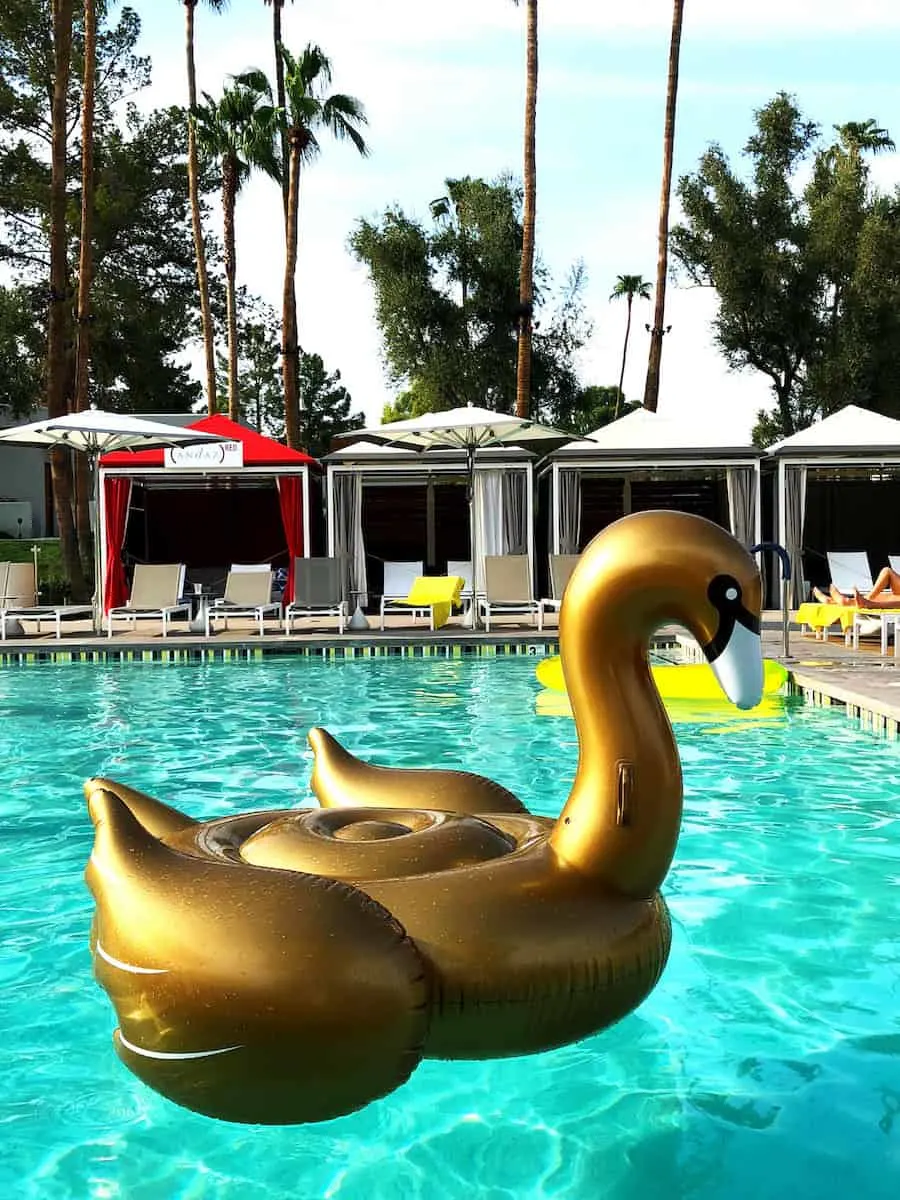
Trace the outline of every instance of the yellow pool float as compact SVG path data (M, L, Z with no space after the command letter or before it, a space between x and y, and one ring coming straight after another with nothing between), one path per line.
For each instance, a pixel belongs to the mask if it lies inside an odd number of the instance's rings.
M653 664L651 668L654 683L664 700L697 700L722 701L726 697L712 667L706 663L696 664ZM535 674L542 686L554 692L567 692L561 658L557 655L544 658L537 665ZM763 697L770 697L782 692L789 676L787 668L777 661L766 659L763 664Z
M170 1100L210 1116L240 1122L279 1124L319 1121L351 1112L403 1084L423 1058L480 1059L544 1051L596 1033L630 1013L653 990L665 966L671 943L670 917L661 892L681 826L682 782L678 750L645 657L652 633L668 620L684 623L704 648L731 700L742 709L758 704L762 685L759 572L751 555L722 528L695 516L649 511L622 519L593 539L570 578L560 616L560 641L580 748L577 774L558 820L530 815L511 794L465 772L389 769L358 761L328 736L312 733L316 762L312 782L322 808L254 811L201 822L109 778L94 778L84 785L96 834L86 876L96 907L91 936L94 972L116 1011L115 1050L130 1071Z

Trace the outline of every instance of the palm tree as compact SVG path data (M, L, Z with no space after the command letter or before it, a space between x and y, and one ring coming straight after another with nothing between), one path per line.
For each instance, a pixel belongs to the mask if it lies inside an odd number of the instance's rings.
M524 188L522 253L520 262L519 297L519 320L517 354L516 415L524 419L529 416L531 394L532 332L534 297L533 283L535 248L536 186L536 168L535 153L538 74L538 0L527 0L526 85L523 182ZM513 0L517 6L521 0Z
M285 63L282 52L283 48L281 25L282 9L286 0L264 0L265 5L272 7L272 26L276 73L276 96L278 107L282 112L286 112L285 77ZM292 283L289 295L285 295L283 305L283 343L290 346L298 346L296 299L295 288ZM282 169L282 196L285 225L285 240L287 245L288 237L289 167L289 148L286 122L279 131ZM289 430L286 425L288 444L299 449L300 437L296 418ZM296 416L297 408L296 402L292 408Z
M851 121L834 127L845 147L851 156L857 159L864 150L877 155L883 151L893 152L896 148L894 141L886 128L879 127L874 119L870 118L862 122Z
M281 15L286 0L263 0L264 4L273 8L273 39L276 74L276 100L278 106L283 112L286 108L284 64L282 53L283 45L281 27ZM289 149L286 129L283 128L280 133L282 164L282 192L285 220L287 216L289 183Z
M621 366L618 392L613 419L618 419L621 401L624 395L623 389L628 345L631 325L633 300L635 296L641 299L650 300L651 285L649 281L644 280L641 275L617 275L616 283L609 299L619 299L625 296L627 303L627 319Z
M271 102L271 88L264 73L256 69L232 77L233 86L225 89L219 102L203 92L204 103L196 108L196 130L199 150L211 159L218 159L221 164L228 351L228 395L229 415L232 420L239 420L237 329L235 213L236 195L253 170L260 169L274 179L280 180L280 164L277 145L279 114Z
M289 151L289 182L286 227L286 255L283 294L282 325L282 342L286 440L289 446L298 448L300 444L298 383L298 359L299 351L296 311L293 307L298 243L299 180L302 165L311 161L321 149L315 132L326 129L338 140L349 140L363 158L368 154L368 147L358 127L368 122L362 103L352 96L336 93L326 97L322 93L331 81L331 62L317 45L308 45L296 60L283 46L281 52L284 61L286 103L284 119Z
M188 119L188 181L201 317L201 323L205 357L207 402L210 415L215 412L216 396L214 340L199 193L199 178L195 121L197 105L196 75L194 52L194 15L198 0L182 0L185 9L186 25L186 44L189 104ZM227 6L229 0L204 0L206 6L220 14Z
M665 308L665 295L668 265L668 243L669 215L674 147L675 121L681 36L685 0L674 0L668 74L665 120L663 174L658 231L658 256L655 305L644 397L644 407L655 412L658 404L663 335L668 331L664 328Z
M84 0L84 34L83 63L81 212L76 326L77 332L74 397L73 407L75 412L86 410L89 401L90 330L91 326L90 299L93 266L92 255L94 185L93 176L93 154L97 16L95 0ZM85 573L93 564L93 548L89 503L90 481L86 455L78 455L75 464L76 526L80 556Z

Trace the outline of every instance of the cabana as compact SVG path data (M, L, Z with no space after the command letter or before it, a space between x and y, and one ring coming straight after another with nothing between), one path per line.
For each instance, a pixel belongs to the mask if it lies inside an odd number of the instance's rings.
M422 561L426 573L443 574L449 562L470 562L472 541L467 486L466 451L445 449L417 451L359 440L325 456L328 554L341 557L346 569L346 591L365 606L369 593L382 594L384 561ZM475 454L473 509L479 558L495 554L527 554L534 572L533 508L533 454L514 445L480 447Z
M553 453L539 474L549 481L549 551L555 554L578 554L595 534L622 515L650 509L668 508L702 515L728 528L744 545L751 546L761 541L760 460L765 452L730 434L723 434L710 424L694 425L639 408L590 434L586 439L570 442Z
M104 612L127 600L126 562L182 562L199 575L219 572L223 581L232 562L267 562L288 568L294 558L311 555L311 479L321 470L317 461L305 453L291 449L219 414L192 422L189 427L226 437L228 441L182 448L106 454L100 460L100 522ZM292 599L293 572L288 569L284 603Z
M866 550L875 571L887 563L888 555L900 552L900 421L850 404L813 425L768 448L769 459L776 465L777 540L787 549L792 561L792 599L796 605L806 600L809 583L824 587L829 581L826 555L829 551Z

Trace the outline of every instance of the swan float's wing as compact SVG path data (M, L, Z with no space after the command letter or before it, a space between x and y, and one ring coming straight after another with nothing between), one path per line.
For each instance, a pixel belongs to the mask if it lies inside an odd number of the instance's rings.
M96 786L88 798L96 839L85 877L97 903L92 935L95 975L111 999L120 1023L113 1040L119 1057L143 1081L177 1103L210 1116L233 1121L282 1124L324 1120L353 1111L402 1084L417 1065L428 1028L428 981L422 959L400 925L382 906L351 885L291 871L265 870L238 862L215 862L176 851L151 834L120 796Z

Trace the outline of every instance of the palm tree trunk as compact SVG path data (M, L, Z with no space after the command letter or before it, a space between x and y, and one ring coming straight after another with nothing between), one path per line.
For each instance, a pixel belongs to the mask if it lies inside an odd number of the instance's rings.
M273 18L273 39L275 58L277 103L282 112L286 112L286 101L284 63L281 52L282 45L281 14L284 0L272 0ZM287 221L289 190L289 141L287 129L283 125L280 131L282 170L281 183L284 215Z
M294 130L290 133L289 188L286 224L286 250L283 292L282 331L282 363L285 411L285 439L289 448L300 448L298 377L298 354L295 302L295 279L298 245L299 184L301 147L298 131Z
M627 301L627 319L623 350L618 392L614 412L614 420L619 418L621 401L624 397L623 387L632 314L633 295L629 292L626 297Z
M516 391L516 415L521 418L529 417L531 401L532 338L533 316L533 283L535 244L536 191L536 166L535 155L538 72L538 0L528 0L527 10L526 91L525 116L523 233L520 272Z
M658 231L658 254L655 305L644 397L644 408L656 412L658 404L665 311L665 293L667 277L669 214L673 163L676 107L681 35L685 0L674 0L673 19L670 48L665 119L663 172Z
M225 263L228 354L228 415L232 421L240 420L240 411L238 389L238 352L236 284L235 208L237 189L237 174L236 165L230 156L226 155L223 160L224 259Z
M84 0L84 56L82 112L82 188L78 283L77 330L77 347L75 368L74 411L83 411L89 407L90 334L91 330L90 297L92 282L92 225L94 197L93 158L96 47L96 0ZM76 481L76 526L80 556L85 576L93 577L94 551L90 517L91 482L87 457L80 454L75 461Z
M66 341L70 315L67 311L68 293L66 206L67 97L70 73L74 0L52 0L53 53L53 89L51 103L51 175L49 209L49 234L50 264L47 363L47 410L51 417L64 415L67 410ZM75 533L72 508L72 475L68 452L61 448L51 453L51 471L57 525L63 562L73 595L80 599L86 591Z
M295 200L293 239L293 266L289 268L287 264L283 297L282 328L283 354L290 356L290 363L285 356L283 368L285 415L285 440L290 448L301 449L300 411L297 378L298 333L295 278L296 272L297 214ZM281 12L284 0L273 0L273 36L276 70L276 92L278 106L286 112L284 61L282 57ZM290 241L290 196L292 160L287 129L283 125L280 135L282 162L282 193L285 222L286 246ZM288 269L290 273L290 282L288 286Z
M197 102L194 51L194 14L197 0L184 0L186 19L186 44L189 102L188 125L188 181L201 317L201 325L205 355L207 403L210 416L216 411L216 395L214 338L199 193L199 173L194 115Z

